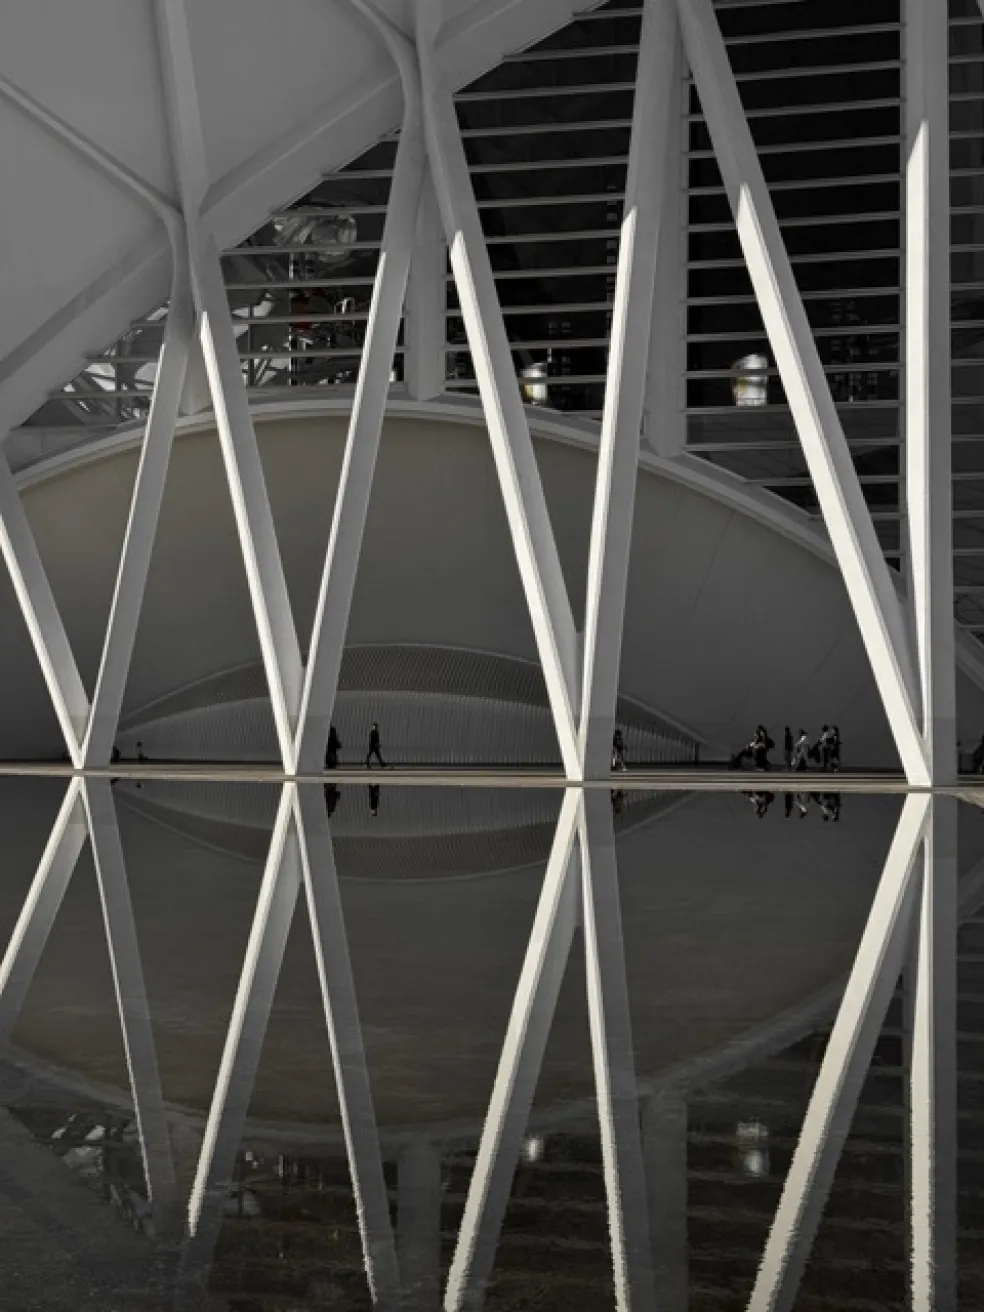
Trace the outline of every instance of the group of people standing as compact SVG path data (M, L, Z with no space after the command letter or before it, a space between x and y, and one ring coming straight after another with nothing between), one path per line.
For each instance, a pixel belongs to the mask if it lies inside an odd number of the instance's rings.
M820 766L823 771L839 772L841 761L841 739L838 727L824 724L818 737L812 741L806 730L801 728L795 737L790 726L785 726L783 738L783 753L785 770L795 772L805 772L809 770L812 762ZM771 769L770 753L776 745L765 725L759 725L752 738L731 760L731 769L739 769L746 760L750 760L754 768L764 771Z

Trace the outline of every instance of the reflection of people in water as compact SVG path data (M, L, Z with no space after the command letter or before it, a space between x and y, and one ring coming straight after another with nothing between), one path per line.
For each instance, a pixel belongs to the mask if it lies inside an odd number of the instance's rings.
M370 785L368 790L369 792L369 813L371 817L375 818L378 814L381 790L379 785Z
M831 821L835 823L839 822L841 810L841 795L837 793L824 793L820 799L820 805L823 822Z
M770 792L757 791L745 794L753 804L757 818L763 819L775 800L775 794Z
M625 791L620 789L611 791L611 802L613 814L620 814L624 811L625 797Z
M340 798L340 791L335 785L325 785L324 792L327 818L331 818L335 812Z

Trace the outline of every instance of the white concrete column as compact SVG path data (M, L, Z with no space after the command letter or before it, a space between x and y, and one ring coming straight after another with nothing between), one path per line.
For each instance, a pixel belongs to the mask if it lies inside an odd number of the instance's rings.
M400 1308L401 1288L373 1100L363 1041L333 847L325 812L323 790L319 785L294 788L293 806L302 871L317 970L330 1043L338 1100L369 1284L374 1307L386 1312Z
M405 305L404 326L404 381L410 396L418 400L427 400L441 395L445 389L446 367L447 244L432 182L428 175L422 191Z
M577 679L575 625L521 396L451 95L443 81L436 44L442 16L440 0L416 0L416 33L426 141L434 187L450 249L450 259L510 529L567 777L574 780L582 776L576 722L581 689Z
M909 1060L909 1147L911 1299L912 1312L956 1312L957 1108L956 972L958 916L957 799L937 794L931 801L924 843L920 913L915 940Z
M107 778L89 778L82 784L82 796L87 818L109 956L149 1196L159 1229L164 1230L172 1217L175 1198L175 1173L140 951L111 784Z
M918 693L902 608L873 526L785 248L711 0L677 0L683 38L751 280L832 545L906 774L913 783L928 784L931 773L916 712Z
M934 784L952 784L957 774L954 620L953 599L950 336L950 242L947 6L938 0L906 0L904 33L905 177L905 413L906 495L911 596L922 705L922 725Z
M636 1078L625 965L612 810L607 792L599 789L582 790L578 822L582 868L582 906L588 1010L614 1272L617 1312L646 1312L656 1305L653 1260L640 1127L640 1096Z
M679 42L675 0L646 0L640 41L624 210L620 237L616 285L587 574L579 747L587 777L610 774L613 731L619 673L642 420L646 389L657 253L661 247L663 191L677 123L670 112L678 68Z
M294 785L285 784L282 792L239 982L206 1125L200 1157L188 1205L188 1242L183 1256L186 1272L197 1273L207 1267L220 1227L227 1183L232 1175L241 1139L301 880L297 840L292 831Z
M378 265L336 499L330 539L319 588L297 734L297 760L301 771L321 770L338 683L389 388L389 380L414 246L417 217L426 173L426 161L419 96L411 82L398 147Z
M467 1196L445 1295L445 1312L478 1312L484 1302L485 1290L492 1271L501 1228L575 930L581 880L574 849L579 800L577 790L566 791L517 988Z
M399 1262L404 1294L403 1312L438 1312L441 1302L441 1151L437 1144L421 1135L413 1138L401 1151L398 1161L397 1237Z
M877 1039L902 969L921 880L912 873L926 826L930 799L924 794L911 794L906 798L817 1078L748 1306L750 1312L791 1312Z
M164 336L132 498L93 699L83 745L83 759L86 766L108 765L117 731L154 546L190 348L194 338L195 318L183 224L174 235L172 288Z
M89 713L89 701L22 502L4 452L0 449L0 548L69 754L75 767L82 764L81 743Z
M0 965L0 1043L8 1042L21 1010L80 854L86 835L86 821L81 799L81 782L77 778L70 781L31 885Z

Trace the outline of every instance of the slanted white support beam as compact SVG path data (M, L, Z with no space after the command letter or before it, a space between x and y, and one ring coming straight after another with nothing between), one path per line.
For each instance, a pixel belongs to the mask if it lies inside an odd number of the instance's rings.
M81 780L73 779L69 783L33 880L0 965L0 1044L9 1041L78 859L86 834L86 825L81 800Z
M333 848L326 817L323 790L319 785L294 789L293 806L316 963L331 1048L335 1081L368 1280L374 1308L398 1310L401 1303L401 1285L380 1146L365 1055Z
M784 245L711 0L677 0L683 38L750 277L825 522L903 765L910 782L929 783L930 768L915 710L918 696L902 609L872 523Z
M956 782L956 743L955 642L953 604L950 331L950 251L948 61L948 18L946 5L936 0L906 0L904 32L904 107L906 128L905 277L905 412L906 496L911 598L921 691L922 725L932 778L937 785Z
M89 701L23 505L4 452L0 449L0 548L72 763L77 767L82 763L81 743L89 713Z
M406 102L358 378L352 408L328 548L317 599L297 736L297 759L300 770L321 769L338 682L386 406L390 376L409 273L426 164L419 94L412 79L406 91Z
M620 1312L643 1312L657 1305L640 1125L640 1095L636 1079L625 966L612 810L608 794L595 788L582 791L578 820L582 869L582 906L588 1010L614 1273L616 1305Z
M175 1174L141 958L111 783L106 777L85 779L82 788L113 979L149 1197L159 1223L167 1221L174 1204Z
M958 920L957 799L937 794L930 802L924 843L920 913L915 940L908 1106L910 1119L908 1159L911 1285L910 1306L913 1312L955 1312L958 1306L956 1271L957 1175L957 986L956 969Z
M209 1112L196 1174L189 1199L187 1225L189 1240L184 1256L187 1269L198 1273L207 1266L222 1219L222 1205L238 1152L301 881L300 860L296 837L292 829L294 784L283 785L263 877Z
M568 790L565 794L526 953L517 988L467 1196L445 1294L445 1312L476 1312L483 1304L516 1167L578 918L579 863L574 850L579 801L577 790Z
M596 777L610 772L641 430L646 391L656 265L662 238L662 197L675 124L670 111L678 68L678 29L675 0L646 0L642 22L623 218L621 232L587 574L579 744L585 775Z
M441 20L441 0L416 0L416 34L428 155L437 198L450 250L451 264L491 442L509 528L532 623L565 769L570 779L582 777L576 726L580 695L576 632L572 612L521 396L451 96L443 80L435 47Z
M813 1091L749 1303L749 1312L791 1312L877 1039L900 974L921 879L912 873L926 827L930 802L927 795L913 794L906 798Z
M665 124L667 142L660 186L661 197L659 239L657 254L646 396L642 427L644 444L656 455L669 458L682 452L686 444L687 238L687 135L689 127L685 112L689 95L681 37L678 23L672 32L673 62Z
M410 396L418 400L427 400L441 395L445 389L446 369L447 246L433 183L428 175L422 191L405 306L405 349L403 361L405 385Z
M302 662L258 446L252 422L218 251L200 216L209 175L185 0L157 0L157 17L163 87L168 111L172 152L186 230L193 292L199 319L200 340L259 639L283 765L289 773L294 770L294 738L302 691Z
M83 742L83 761L86 766L108 765L117 731L152 556L190 348L194 336L195 320L183 226L173 247L174 266L166 326L122 550L92 706Z
M193 272L201 317L201 342L212 393L215 416L245 568L283 765L289 774L295 770L295 733L300 709L303 673L301 656L261 460L241 369L218 252L211 238L204 238Z

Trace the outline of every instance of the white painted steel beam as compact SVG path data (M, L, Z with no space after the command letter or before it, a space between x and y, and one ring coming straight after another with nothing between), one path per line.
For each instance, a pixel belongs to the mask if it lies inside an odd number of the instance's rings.
M946 6L937 0L906 0L904 34L904 108L906 129L905 200L905 410L906 498L911 598L921 692L922 726L933 781L939 785L956 782L956 743L955 642L953 604L950 330L950 248L948 77L948 20Z
M87 819L125 1052L148 1189L148 1195L158 1221L165 1221L174 1205L175 1173L138 940L133 915L128 881L111 784L107 778L85 779L81 789Z
M926 826L930 801L926 794L913 794L906 798L813 1091L749 1303L749 1312L791 1312L874 1048L901 971L921 879L912 873Z
M677 0L685 47L753 286L826 525L900 756L910 782L929 783L931 771L916 714L917 694L903 613L868 511L783 242L711 0Z
M450 250L451 265L490 438L507 518L556 727L562 759L569 779L582 777L577 735L580 692L576 629L510 349L451 95L443 80L435 45L441 20L441 0L416 0L416 33L426 141L434 186Z
M958 1306L956 1268L957 1178L957 932L958 926L957 799L938 795L931 800L924 844L920 912L915 940L911 1043L909 1049L909 1153L908 1157L911 1285L910 1306L913 1312L955 1312Z
M394 355L407 286L426 167L419 89L412 78L405 80L405 107L355 394L350 419L330 538L318 595L299 720L296 757L300 770L320 770L329 732L366 523ZM373 17L388 44L395 40L385 22Z
M397 1312L401 1303L401 1286L377 1127L365 1054L332 841L328 828L323 791L319 785L293 789L293 807L316 964L331 1047L335 1081L370 1292L374 1307Z
M623 217L621 231L587 573L579 745L584 772L591 778L610 772L641 432L646 393L655 274L662 233L663 191L677 123L670 112L679 71L676 0L646 0L642 22Z
M82 763L81 743L89 713L89 701L23 505L4 452L0 449L0 548L72 763L77 767Z
M108 765L116 735L153 551L195 322L183 228L173 247L174 268L167 320L138 468L91 709L83 743L83 761L86 766Z
M86 834L86 824L81 801L81 780L73 779L69 783L33 880L0 964L0 1042L8 1042L31 984L55 919L76 866Z
M185 1268L198 1272L207 1266L220 1225L227 1184L232 1176L241 1139L301 881L300 860L293 824L293 784L283 785L270 846L206 1125L200 1156L188 1204L188 1241L184 1257Z
M576 790L568 790L564 797L508 1025L465 1204L445 1294L445 1312L477 1312L484 1302L485 1290L494 1265L495 1252L577 922L580 878L575 839L580 800Z
M417 400L427 400L440 396L445 390L447 358L446 352L447 334L446 314L447 292L447 244L432 182L428 174L422 192L406 298L404 331L405 349L403 364L405 386L410 396Z
M656 1306L653 1263L640 1123L640 1095L636 1079L625 964L611 799L601 790L584 790L581 795L578 820L582 869L582 906L588 1010L614 1273L616 1306L620 1312L644 1312Z

